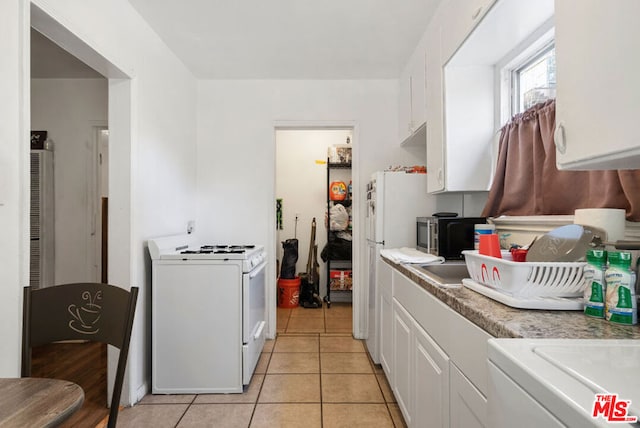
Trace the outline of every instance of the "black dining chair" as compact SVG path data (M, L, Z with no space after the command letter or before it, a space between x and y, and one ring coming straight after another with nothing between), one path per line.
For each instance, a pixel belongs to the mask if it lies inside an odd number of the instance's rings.
M120 350L107 427L114 428L116 424L137 300L138 288L133 286L130 291L113 285L97 283L72 283L36 289L31 287L24 287L22 359L22 377L31 376L31 363L32 347L65 340L81 340L111 344Z

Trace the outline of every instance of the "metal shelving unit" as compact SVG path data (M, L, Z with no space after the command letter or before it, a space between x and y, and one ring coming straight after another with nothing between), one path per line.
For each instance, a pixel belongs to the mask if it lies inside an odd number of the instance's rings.
M327 219L327 245L328 247L326 265L326 277L327 291L324 300L329 309L331 305L331 292L343 294L348 293L351 300L352 268L351 250L349 259L343 258L333 258L330 244L332 241L332 237L336 232L331 231L331 208L337 203L341 204L347 208L351 206L352 201L349 193L347 190L347 199L340 201L333 201L331 198L331 191L330 187L331 179L331 171L341 169L351 169L351 163L331 163L327 158L327 179L326 183ZM348 288L332 288L332 280L331 276L332 268L338 271L350 272L349 283ZM346 230L351 233L350 229ZM335 281L339 283L342 281Z

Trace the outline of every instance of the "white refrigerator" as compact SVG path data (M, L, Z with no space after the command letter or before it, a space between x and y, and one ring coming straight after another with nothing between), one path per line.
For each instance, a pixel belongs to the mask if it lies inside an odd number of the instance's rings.
M375 172L367 186L367 199L366 228L369 300L368 305L368 332L366 342L367 348L375 363L379 364L379 333L380 297L376 282L377 274L377 265L380 249L385 248L416 247L416 217L430 216L436 212L436 203L435 196L427 194L427 174L409 174L402 172Z

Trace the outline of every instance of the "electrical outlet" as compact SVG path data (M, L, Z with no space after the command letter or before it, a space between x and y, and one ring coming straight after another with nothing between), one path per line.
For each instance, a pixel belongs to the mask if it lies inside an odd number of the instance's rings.
M195 228L195 221L193 220L189 221L188 220L187 227L187 232L188 234L192 234L194 232Z

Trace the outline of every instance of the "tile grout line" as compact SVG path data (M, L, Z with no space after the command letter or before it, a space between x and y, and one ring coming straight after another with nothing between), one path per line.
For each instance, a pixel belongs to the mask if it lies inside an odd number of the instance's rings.
M196 399L198 395L199 394L194 394L194 396L191 401L190 403L185 403L188 404L185 410L180 417L176 423L175 427L173 428L176 428L184 418L186 414L189 410Z
M381 383L380 379L377 374L375 370L376 369L374 365L372 360L370 360L370 365L371 363L373 371L381 394L390 419L392 423L394 428L397 428L396 423L393 417L390 406L388 405L390 404L385 396ZM386 380L386 375L384 375L385 377L385 382Z
M264 386L266 379L269 365L271 364L271 359L273 355L273 352L275 348L275 342L277 339L277 332L276 335L276 339L274 339L274 343L269 354L269 360L266 365L265 372L263 375L263 379L258 392L256 396L255 402L253 404L253 408L250 419L249 418L249 423L248 427L250 427L253 421L262 390Z
M319 390L320 398L320 427L322 428L324 425L324 400L322 388L322 363L321 342L321 338L318 334L318 356L319 368L318 366L319 374L319 384L320 392ZM323 305L323 316L325 310ZM326 323L325 325L325 332L326 330Z

